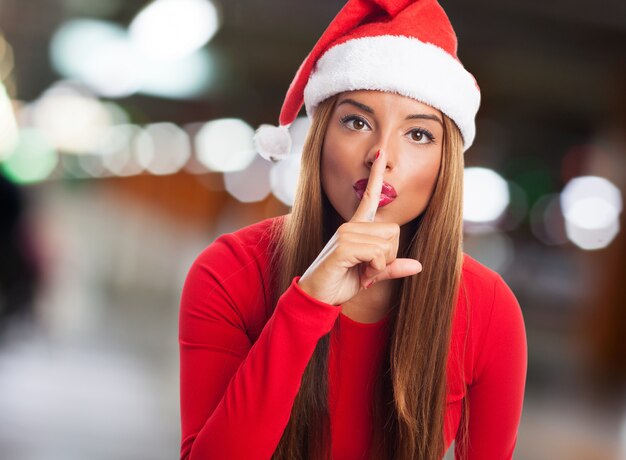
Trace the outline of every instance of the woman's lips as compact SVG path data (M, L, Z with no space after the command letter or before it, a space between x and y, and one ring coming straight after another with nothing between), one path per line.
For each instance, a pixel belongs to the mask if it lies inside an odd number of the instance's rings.
M383 182L382 189L379 202L379 207L382 207L392 202L397 196L396 192L392 185L386 182ZM355 183L353 187L356 193L359 200L363 199L362 198L368 182L367 178L359 180Z

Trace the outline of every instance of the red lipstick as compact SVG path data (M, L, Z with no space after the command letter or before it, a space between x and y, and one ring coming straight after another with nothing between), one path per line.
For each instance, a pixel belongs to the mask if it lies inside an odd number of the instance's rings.
M383 181L383 183L379 203L379 207L382 207L390 203L397 197L397 193L392 185L388 183ZM363 178L365 179L358 180L353 186L359 200L361 200L368 183L368 178Z

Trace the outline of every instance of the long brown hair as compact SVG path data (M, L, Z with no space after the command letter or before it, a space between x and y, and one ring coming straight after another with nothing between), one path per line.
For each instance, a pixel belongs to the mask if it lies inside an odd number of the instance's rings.
M374 426L372 454L376 459L421 460L440 460L444 454L444 418L446 406L446 368L453 318L460 282L463 257L462 248L462 198L464 166L461 135L455 124L444 115L443 153L439 174L431 199L424 212L411 223L414 229L412 241L398 257L410 257L421 261L424 270L418 275L402 279L394 295L390 317L390 336L382 370L376 382L372 408ZM288 287L295 276L302 275L318 255L337 228L331 228L332 206L322 190L320 173L321 154L325 133L338 96L334 96L322 102L317 108L304 145L298 187L291 213L284 218L275 220L275 243L271 263L274 279L271 305L275 306L278 298ZM300 388L293 405L290 419L272 459L279 460L324 460L330 458L331 446L328 401L328 369L329 333L320 339L303 375ZM467 401L463 420L467 422Z

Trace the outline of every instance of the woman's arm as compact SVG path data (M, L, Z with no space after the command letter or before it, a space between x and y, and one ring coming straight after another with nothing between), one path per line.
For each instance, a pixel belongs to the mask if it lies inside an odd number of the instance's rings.
M181 459L218 459L241 460L269 459L275 450L288 422L292 406L300 386L301 378L319 339L331 330L341 308L317 301L299 288L296 277L279 299L275 310L254 344L247 338L244 312L252 309L250 303L264 307L263 290L258 265L231 234L219 238L200 255L189 271L182 293L179 326L182 441Z
M455 458L465 460L512 460L517 438L517 434L522 411L527 368L527 342L524 321L520 307L513 293L499 275L495 283L492 309L483 344L477 351L478 355L474 369L473 381L468 390L469 406L469 442L467 454L463 455L461 451L461 440L458 435L455 444Z

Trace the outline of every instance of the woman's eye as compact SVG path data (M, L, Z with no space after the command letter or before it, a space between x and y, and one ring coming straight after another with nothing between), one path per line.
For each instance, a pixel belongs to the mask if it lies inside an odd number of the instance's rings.
M421 144L426 144L434 141L434 137L429 131L422 129L415 129L410 132L411 138L414 141Z
M349 129L356 130L362 130L368 126L367 122L361 118L352 115L350 116L346 116L341 119L342 124L348 126Z

